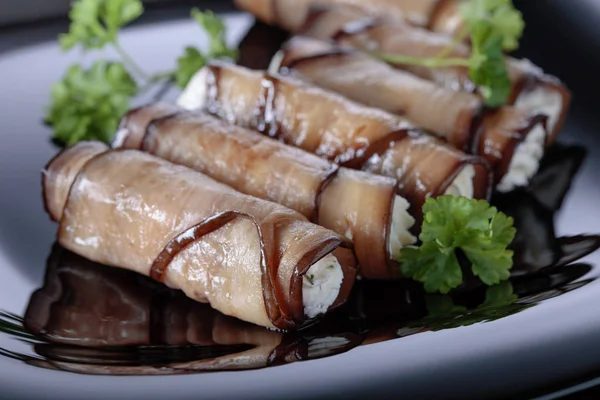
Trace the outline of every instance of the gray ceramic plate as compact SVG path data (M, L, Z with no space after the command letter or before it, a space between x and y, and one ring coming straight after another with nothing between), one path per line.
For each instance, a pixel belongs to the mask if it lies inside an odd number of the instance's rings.
M277 398L395 396L450 398L480 398L549 391L594 374L600 367L600 283L594 280L599 275L600 251L579 260L576 265L538 270L540 265L527 267L538 272L533 277L515 278L510 286L519 299L511 308L476 309L486 296L482 288L460 295L451 301L465 304L471 312L426 316L432 309L430 300L401 286L363 286L347 308L324 327L303 336L304 351L298 351L290 361L318 357L305 349L314 336L350 335L355 342L347 347L330 349L333 356L256 370L203 373L169 376L109 376L81 375L43 368L9 357L0 357L0 393L3 397L70 398ZM76 52L66 55L60 52L53 35L66 28L63 20L0 30L0 228L0 309L23 316L33 292L43 285L47 259L51 253L56 227L44 213L40 195L40 170L58 149L49 141L52 132L41 123L51 86L72 62L82 56ZM559 237L600 231L599 198L600 136L591 134L596 127L576 105L560 140L587 148L587 154L576 146L557 148L537 182L553 181L552 190L545 184L500 200L522 222L525 239L535 238L538 245L529 248L537 261L548 256L554 264L561 256L560 251L576 251L569 240L555 240ZM203 44L204 36L185 15L185 8L150 12L145 22L126 30L121 40L139 61L157 71L168 69L187 43ZM12 335L0 333L0 347L6 351L48 359L57 356L18 340ZM231 42L239 42L253 23L252 17L232 10L225 12ZM390 295L385 298L374 296L374 304L361 302L360 296L376 292ZM407 315L402 315L406 306L405 289L413 296ZM367 345L377 335L390 339ZM234 353L243 349L234 347L220 350ZM209 8L213 2L204 2L200 5ZM219 10L229 7L219 2ZM564 185L572 178L572 186Z

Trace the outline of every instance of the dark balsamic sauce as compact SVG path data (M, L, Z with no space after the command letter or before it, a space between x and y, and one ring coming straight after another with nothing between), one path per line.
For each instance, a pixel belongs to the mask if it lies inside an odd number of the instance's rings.
M24 318L0 313L0 332L27 340L31 345L31 354L20 354L0 348L0 354L38 367L90 374L115 375L159 375L262 368L336 355L360 346L399 338L424 332L455 328L498 319L523 311L543 301L583 287L597 278L580 279L592 272L592 265L574 262L600 248L600 235L556 236L554 220L585 157L585 150L581 147L555 144L546 152L538 173L528 187L504 194L495 194L491 203L515 219L518 234L511 246L515 253L511 279L493 287L484 286L471 276L466 275L465 284L448 295L425 294L421 285L412 281L357 281L346 304L315 324L297 332L276 332L223 315L206 304L198 303L149 279L129 271L99 265L55 245L47 262L44 286L32 294ZM259 68L267 65L280 43L272 46L274 50L255 52L267 38L283 42L285 35L270 35L268 28L258 23L241 45L241 63ZM209 91L209 107L217 96L211 90L218 91L218 73L213 73L214 83Z

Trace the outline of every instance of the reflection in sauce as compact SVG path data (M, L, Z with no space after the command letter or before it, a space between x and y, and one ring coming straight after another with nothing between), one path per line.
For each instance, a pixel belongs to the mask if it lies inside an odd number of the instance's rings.
M479 288L451 296L424 294L419 286L410 282L359 281L348 303L316 325L299 332L286 333L272 331L223 315L204 304L198 303L132 272L96 264L55 245L48 262L44 286L33 294L24 318L4 315L0 330L29 341L32 345L34 355L23 355L0 350L2 354L39 367L88 374L113 375L162 375L262 368L330 356L348 351L357 346L390 340L422 332L459 327L497 319L520 312L543 300L557 296L583 286L595 279L575 281L592 270L588 264L574 264L529 277L519 277L490 288ZM13 328L7 329L2 324L9 324L13 318Z
M538 271L544 268L559 265L565 265L589 254L600 247L600 236L594 235L590 236L556 237L554 225L554 215L561 207L573 180L582 164L585 157L585 150L579 146L568 146L556 143L548 149L542 161L538 172L533 178L529 186L525 188L520 188L512 192L503 194L496 194L492 199L492 203L502 211L514 218L517 234L511 246L515 253L515 266L513 270L513 275L521 275Z
M411 281L358 281L346 305L326 317L317 324L299 332L287 333L272 331L222 315L205 304L194 302L183 295L129 271L102 266L55 246L48 260L44 286L33 294L24 317L0 313L0 331L31 344L32 352L26 355L0 348L0 354L38 367L88 374L115 375L157 375L186 374L222 370L238 370L262 368L336 355L360 346L390 340L423 332L454 328L499 319L525 310L540 302L585 286L596 278L580 279L593 269L587 264L569 264L600 248L600 236L556 237L553 216L560 207L586 154L581 147L556 144L546 152L538 173L527 188L496 196L492 202L501 210L514 217L518 232L512 247L515 252L515 264L510 281L488 288L473 279L450 295L431 295L424 293L420 285ZM242 43L240 64L251 68L264 69L285 38L284 34L258 23ZM265 51L265 36L272 45Z
M569 264L600 247L600 236L556 237L553 220L555 212L559 209L583 158L581 149L556 144L547 154L536 177L528 188L497 196L493 201L498 207L515 218L518 234L512 246L515 251L515 263L511 279L493 287L485 287L473 279L450 295L425 294L420 284L410 281L358 281L346 305L327 316L317 324L301 331L288 333L272 331L222 315L205 304L199 303L133 272L99 265L56 246L49 257L44 286L33 294L24 318L0 313L0 331L32 343L33 355L22 355L0 348L0 354L40 367L80 373L110 375L149 375L186 374L222 370L256 369L331 356L348 351L358 346L381 342L424 332L455 328L498 319L523 311L540 302L585 286L596 278L580 279L593 269L589 264Z

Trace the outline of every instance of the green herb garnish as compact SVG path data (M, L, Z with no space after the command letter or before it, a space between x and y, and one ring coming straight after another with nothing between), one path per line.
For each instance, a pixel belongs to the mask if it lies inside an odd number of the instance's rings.
M471 271L487 285L493 285L509 278L509 271L513 263L513 251L506 249L516 234L512 218L499 211L484 200L475 200L460 196L444 196L427 199L423 207L424 220L419 238L422 242L420 247L411 246L403 249L399 258L403 274L423 283L426 291L446 293L460 285L464 279L457 255L457 249L461 250L471 264Z
M305 275L307 279L310 283L310 284L314 286L314 275L310 274L307 274Z
M469 0L462 3L460 7L460 12L466 26L464 31L456 37L450 45L434 58L421 58L390 54L374 54L379 58L391 63L424 66L430 68L453 67L468 67L470 78L479 90L487 105L491 107L498 107L507 103L511 88L511 84L503 51L510 51L518 48L518 44L524 28L524 22L521 14L514 6L511 0ZM468 35L471 40L472 51L469 58L448 58L452 51Z
M95 139L106 142L110 141L120 121L120 117L128 111L130 104L130 97L137 93L137 85L133 79L121 63L108 63L104 61L98 61L88 70L84 70L78 65L71 66L62 81L54 85L51 93L52 99L52 104L45 121L54 127L54 137L67 145L72 145L79 141Z
M208 60L215 58L236 58L237 52L226 45L225 36L225 27L222 20L210 11L202 12L194 7L190 14L208 34L209 48L205 54L195 47L187 47L183 55L177 61L177 69L150 76L119 43L119 33L123 27L139 18L144 10L141 0L78 0L73 3L69 16L71 21L68 33L59 35L59 42L64 52L80 45L85 51L112 47L117 53L122 61L98 61L88 70L77 64L70 66L62 80L53 86L51 97L52 101L44 121L54 128L54 138L68 146L82 140L100 140L108 143L112 138L123 115L129 110L131 98L139 94L150 86L162 82L175 82L179 87L184 87L195 73L207 64Z
M206 31L209 36L209 51L205 54L201 53L197 48L191 47L187 47L183 56L178 59L178 67L175 73L175 80L177 85L182 88L186 86L197 71L206 65L207 61L211 59L222 58L229 58L233 59L237 58L237 50L227 47L225 39L226 30L223 21L211 11L202 12L195 7L191 12L192 18Z

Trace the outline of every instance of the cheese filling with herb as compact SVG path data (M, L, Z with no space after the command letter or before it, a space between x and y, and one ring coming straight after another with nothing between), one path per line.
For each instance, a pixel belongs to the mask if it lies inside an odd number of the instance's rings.
M508 192L519 186L526 186L538 170L540 161L544 153L544 147L546 139L546 132L543 126L537 125L529 134L523 143L517 147L510 163L508 171L497 186L496 189L501 192Z
M343 279L343 273L340 265L336 257L332 254L328 254L311 266L304 276L302 289L304 310L306 317L313 318L321 314L326 313L328 309L334 302L338 296Z

